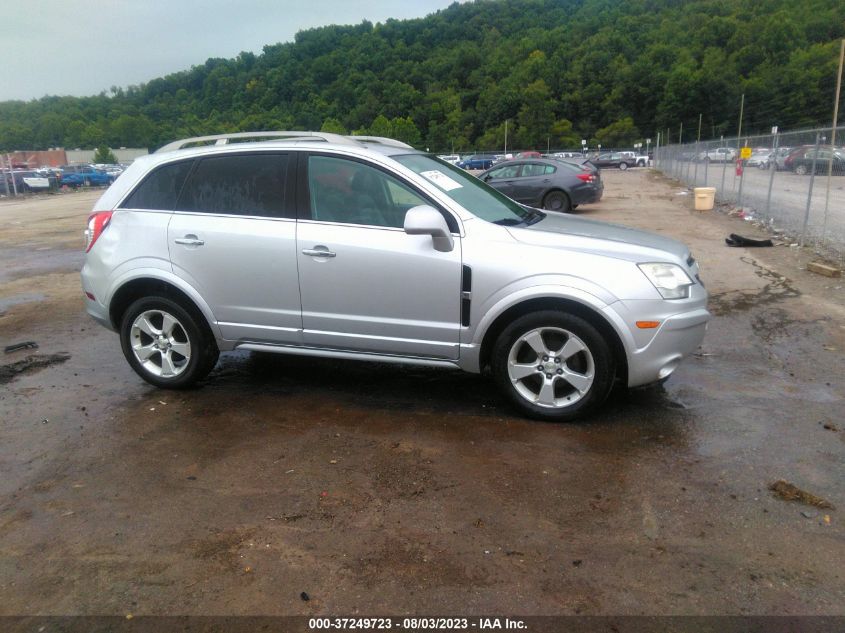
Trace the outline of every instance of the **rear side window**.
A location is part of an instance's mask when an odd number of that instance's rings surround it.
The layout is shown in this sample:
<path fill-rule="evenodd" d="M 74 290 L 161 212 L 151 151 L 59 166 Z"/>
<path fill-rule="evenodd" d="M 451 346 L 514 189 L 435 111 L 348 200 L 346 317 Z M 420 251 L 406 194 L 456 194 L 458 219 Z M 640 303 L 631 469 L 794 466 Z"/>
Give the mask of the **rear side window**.
<path fill-rule="evenodd" d="M 203 158 L 186 183 L 178 202 L 177 210 L 221 214 L 275 217 L 284 216 L 285 180 L 288 156 L 281 154 L 238 154 L 226 156 Z"/>
<path fill-rule="evenodd" d="M 120 208 L 174 210 L 177 200 L 194 160 L 188 160 L 164 165 L 156 169 L 143 180 L 121 206 Z"/>

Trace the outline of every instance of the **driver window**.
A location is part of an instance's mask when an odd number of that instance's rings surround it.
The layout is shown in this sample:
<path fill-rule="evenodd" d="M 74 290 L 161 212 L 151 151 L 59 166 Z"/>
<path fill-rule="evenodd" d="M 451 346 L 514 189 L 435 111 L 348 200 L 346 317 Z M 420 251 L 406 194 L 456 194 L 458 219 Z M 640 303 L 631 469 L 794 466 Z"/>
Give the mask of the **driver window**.
<path fill-rule="evenodd" d="M 308 162 L 308 178 L 312 220 L 400 228 L 404 226 L 405 214 L 409 208 L 429 203 L 408 187 L 386 173 L 359 162 L 338 158 L 322 156 L 310 156 Z"/>

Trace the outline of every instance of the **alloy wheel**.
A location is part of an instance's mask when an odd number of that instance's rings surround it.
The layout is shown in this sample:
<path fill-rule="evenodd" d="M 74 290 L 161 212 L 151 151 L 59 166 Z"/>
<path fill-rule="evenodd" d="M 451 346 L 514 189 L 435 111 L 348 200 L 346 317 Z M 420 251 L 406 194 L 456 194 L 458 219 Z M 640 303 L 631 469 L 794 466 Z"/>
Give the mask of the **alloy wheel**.
<path fill-rule="evenodd" d="M 595 365 L 592 353 L 582 339 L 566 329 L 553 327 L 542 327 L 528 331 L 514 342 L 510 349 L 507 362 L 508 376 L 517 393 L 528 402 L 542 407 L 560 409 L 573 405 L 589 393 L 595 378 Z"/>
<path fill-rule="evenodd" d="M 130 331 L 130 344 L 135 357 L 143 368 L 156 377 L 169 378 L 178 376 L 188 367 L 191 356 L 191 344 L 185 329 L 178 319 L 166 311 L 153 309 L 140 313 L 132 323 Z"/>

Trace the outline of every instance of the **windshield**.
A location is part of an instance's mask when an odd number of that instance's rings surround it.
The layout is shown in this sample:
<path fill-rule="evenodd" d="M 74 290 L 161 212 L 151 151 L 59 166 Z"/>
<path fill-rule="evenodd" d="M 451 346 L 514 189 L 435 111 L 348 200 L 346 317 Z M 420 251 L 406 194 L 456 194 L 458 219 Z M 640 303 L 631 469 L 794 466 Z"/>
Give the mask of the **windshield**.
<path fill-rule="evenodd" d="M 508 198 L 485 183 L 461 169 L 433 156 L 420 154 L 392 156 L 396 160 L 436 186 L 445 194 L 477 217 L 495 224 L 512 225 L 530 223 L 545 216 L 541 212 L 528 209 Z"/>

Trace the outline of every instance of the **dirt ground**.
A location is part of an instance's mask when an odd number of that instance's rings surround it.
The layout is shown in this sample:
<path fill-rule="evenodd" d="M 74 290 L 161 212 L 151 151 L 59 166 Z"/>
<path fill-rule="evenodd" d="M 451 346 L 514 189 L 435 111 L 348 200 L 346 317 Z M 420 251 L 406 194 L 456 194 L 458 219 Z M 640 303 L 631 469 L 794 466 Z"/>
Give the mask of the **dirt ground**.
<path fill-rule="evenodd" d="M 814 614 L 845 615 L 845 421 L 844 416 L 845 280 L 819 277 L 803 269 L 813 254 L 785 246 L 762 249 L 727 248 L 727 235 L 760 236 L 746 221 L 711 212 L 697 213 L 678 187 L 647 170 L 605 171 L 605 200 L 576 212 L 676 236 L 689 244 L 701 265 L 715 315 L 700 353 L 686 361 L 665 385 L 616 396 L 595 418 L 579 424 L 549 424 L 519 418 L 486 377 L 444 371 L 256 354 L 226 354 L 205 386 L 188 392 L 158 391 L 140 380 L 123 359 L 117 337 L 84 315 L 79 278 L 84 222 L 99 192 L 73 193 L 0 203 L 0 345 L 36 340 L 38 347 L 1 356 L 0 393 L 0 615 L 287 614 Z M 768 486 L 783 479 L 833 505 L 823 508 L 777 497 Z"/>

